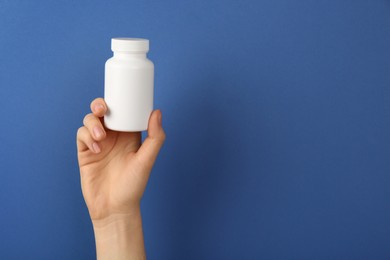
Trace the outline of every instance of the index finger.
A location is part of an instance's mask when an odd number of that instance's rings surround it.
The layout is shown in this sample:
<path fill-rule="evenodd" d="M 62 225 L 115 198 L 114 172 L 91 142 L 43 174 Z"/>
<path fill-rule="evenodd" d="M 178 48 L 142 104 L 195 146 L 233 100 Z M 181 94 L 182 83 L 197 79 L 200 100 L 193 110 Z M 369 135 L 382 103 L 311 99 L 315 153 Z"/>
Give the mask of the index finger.
<path fill-rule="evenodd" d="M 107 106 L 103 98 L 95 98 L 91 103 L 90 107 L 93 114 L 98 117 L 103 117 L 107 110 Z"/>

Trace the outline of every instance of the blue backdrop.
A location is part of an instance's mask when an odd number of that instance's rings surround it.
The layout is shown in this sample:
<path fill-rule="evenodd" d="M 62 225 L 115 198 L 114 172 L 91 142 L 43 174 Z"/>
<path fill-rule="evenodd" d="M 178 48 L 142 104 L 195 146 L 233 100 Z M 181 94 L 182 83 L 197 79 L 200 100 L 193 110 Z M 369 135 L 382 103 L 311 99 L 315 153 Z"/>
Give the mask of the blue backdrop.
<path fill-rule="evenodd" d="M 0 93 L 1 101 L 0 164 L 0 259 L 91 259 L 95 257 L 93 231 L 81 192 L 76 154 L 75 136 L 92 99 L 103 95 L 104 63 L 111 55 L 110 37 L 143 37 L 151 40 L 150 58 L 156 64 L 155 107 L 162 109 L 167 140 L 154 169 L 142 203 L 146 248 L 149 259 L 390 259 L 390 2 L 386 0 L 321 0 L 181 1 L 4 1 L 0 2 Z"/>

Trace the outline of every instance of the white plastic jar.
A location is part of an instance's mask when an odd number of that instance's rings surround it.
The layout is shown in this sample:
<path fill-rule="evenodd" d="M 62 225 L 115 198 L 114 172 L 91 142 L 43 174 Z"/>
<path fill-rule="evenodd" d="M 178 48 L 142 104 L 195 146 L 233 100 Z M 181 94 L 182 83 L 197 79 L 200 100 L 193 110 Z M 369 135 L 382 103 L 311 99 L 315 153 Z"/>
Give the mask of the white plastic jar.
<path fill-rule="evenodd" d="M 108 59 L 105 65 L 105 78 L 104 97 L 108 110 L 104 118 L 104 123 L 107 128 L 113 130 L 127 132 L 134 132 L 147 130 L 149 117 L 153 109 L 154 70 L 153 62 L 148 59 L 146 55 L 149 50 L 149 40 L 137 38 L 113 38 L 111 42 L 111 48 L 114 54 L 112 58 Z"/>

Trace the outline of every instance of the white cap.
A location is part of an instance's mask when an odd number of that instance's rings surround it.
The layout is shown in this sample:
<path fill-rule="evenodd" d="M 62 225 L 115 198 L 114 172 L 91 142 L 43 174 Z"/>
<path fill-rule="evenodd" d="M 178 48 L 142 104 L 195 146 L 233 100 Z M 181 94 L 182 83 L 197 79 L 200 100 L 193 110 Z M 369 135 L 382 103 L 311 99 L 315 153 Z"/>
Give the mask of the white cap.
<path fill-rule="evenodd" d="M 117 51 L 130 52 L 148 52 L 149 50 L 149 41 L 148 39 L 136 38 L 112 38 L 111 44 L 111 48 L 113 52 Z"/>

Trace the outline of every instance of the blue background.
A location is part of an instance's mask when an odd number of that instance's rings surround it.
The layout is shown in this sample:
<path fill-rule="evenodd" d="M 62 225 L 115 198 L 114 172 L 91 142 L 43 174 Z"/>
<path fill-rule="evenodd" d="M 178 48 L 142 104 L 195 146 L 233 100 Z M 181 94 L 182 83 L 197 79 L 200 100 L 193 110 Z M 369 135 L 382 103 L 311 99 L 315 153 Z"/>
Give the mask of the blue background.
<path fill-rule="evenodd" d="M 93 231 L 81 192 L 76 154 L 75 136 L 92 99 L 103 95 L 104 63 L 111 55 L 110 37 L 145 37 L 151 40 L 150 58 L 156 65 L 155 92 L 155 108 L 162 108 L 167 140 L 154 169 L 142 203 L 146 249 L 149 259 L 390 259 L 390 2 L 385 0 L 329 0 L 175 1 L 4 1 L 0 2 L 0 93 L 1 101 L 0 164 L 0 259 L 93 259 L 95 255 Z"/>

